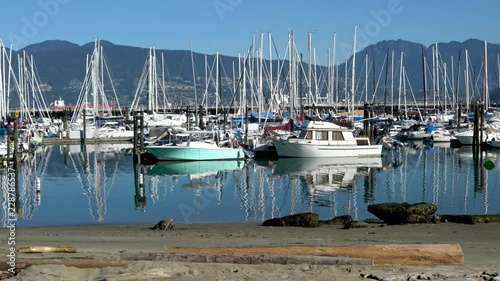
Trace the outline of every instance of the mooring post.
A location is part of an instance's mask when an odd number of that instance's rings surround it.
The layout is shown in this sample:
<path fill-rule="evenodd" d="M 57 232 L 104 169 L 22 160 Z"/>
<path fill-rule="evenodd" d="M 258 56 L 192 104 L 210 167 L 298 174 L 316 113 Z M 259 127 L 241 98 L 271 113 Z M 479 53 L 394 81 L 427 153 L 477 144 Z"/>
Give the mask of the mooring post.
<path fill-rule="evenodd" d="M 140 119 L 140 149 L 140 153 L 141 155 L 144 151 L 144 112 L 141 112 Z"/>
<path fill-rule="evenodd" d="M 83 139 L 81 140 L 82 144 L 85 144 L 86 140 L 86 110 L 84 107 L 83 114 L 83 134 L 82 132 Z"/>
<path fill-rule="evenodd" d="M 137 149 L 138 143 L 137 145 L 138 132 L 138 128 L 137 115 L 135 112 L 133 115 L 133 152 L 134 158 L 137 157 Z"/>
<path fill-rule="evenodd" d="M 11 155 L 10 151 L 11 145 L 11 123 L 12 122 L 8 121 L 7 128 L 7 135 L 6 144 L 7 148 L 6 161 L 6 166 L 9 166 L 10 162 L 11 158 L 10 160 Z"/>

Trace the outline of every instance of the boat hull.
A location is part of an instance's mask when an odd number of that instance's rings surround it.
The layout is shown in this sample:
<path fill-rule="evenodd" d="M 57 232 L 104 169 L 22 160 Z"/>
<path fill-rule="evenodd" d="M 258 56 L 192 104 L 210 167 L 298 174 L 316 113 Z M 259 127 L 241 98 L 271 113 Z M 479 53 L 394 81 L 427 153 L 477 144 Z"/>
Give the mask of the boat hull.
<path fill-rule="evenodd" d="M 274 140 L 273 142 L 279 157 L 294 157 L 298 158 L 313 157 L 361 157 L 382 156 L 382 145 L 317 145 L 305 143 L 299 143 L 289 142 L 285 140 Z"/>
<path fill-rule="evenodd" d="M 158 160 L 165 161 L 191 161 L 214 160 L 236 160 L 245 158 L 245 154 L 242 148 L 199 148 L 195 147 L 175 146 L 152 146 L 144 148 L 149 152 L 155 156 Z"/>

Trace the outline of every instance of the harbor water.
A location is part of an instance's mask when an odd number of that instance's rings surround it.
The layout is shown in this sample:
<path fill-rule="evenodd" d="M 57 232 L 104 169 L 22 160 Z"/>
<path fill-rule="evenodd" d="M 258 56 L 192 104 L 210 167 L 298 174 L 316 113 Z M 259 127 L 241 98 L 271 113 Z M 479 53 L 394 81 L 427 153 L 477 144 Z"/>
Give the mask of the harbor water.
<path fill-rule="evenodd" d="M 409 143 L 395 150 L 385 150 L 382 158 L 300 159 L 274 159 L 237 161 L 163 162 L 150 166 L 133 165 L 132 144 L 114 144 L 43 146 L 38 148 L 33 155 L 26 155 L 15 169 L 17 184 L 15 195 L 17 226 L 43 226 L 105 224 L 154 224 L 160 220 L 171 218 L 178 224 L 226 222 L 261 222 L 270 218 L 305 212 L 317 212 L 322 220 L 341 215 L 351 215 L 356 221 L 375 217 L 367 211 L 367 205 L 386 202 L 431 203 L 438 205 L 438 214 L 500 214 L 500 192 L 498 188 L 500 181 L 500 151 L 491 150 L 478 155 L 472 153 L 471 147 L 452 148 L 448 145 L 427 145 L 423 143 Z M 0 172 L 2 219 L 4 227 L 9 218 L 9 186 L 11 178 L 4 167 Z"/>

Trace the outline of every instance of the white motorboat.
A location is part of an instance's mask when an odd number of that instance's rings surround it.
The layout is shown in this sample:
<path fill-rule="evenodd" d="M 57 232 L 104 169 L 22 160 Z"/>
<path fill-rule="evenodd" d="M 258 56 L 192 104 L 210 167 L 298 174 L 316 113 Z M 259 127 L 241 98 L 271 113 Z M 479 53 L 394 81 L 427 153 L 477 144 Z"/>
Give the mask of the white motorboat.
<path fill-rule="evenodd" d="M 303 129 L 297 138 L 291 137 L 287 139 L 274 139 L 273 142 L 279 157 L 355 157 L 378 156 L 382 156 L 382 144 L 373 145 L 368 137 L 355 137 L 352 130 L 337 125 L 333 123 L 321 121 L 312 121 L 306 120 L 303 124 Z"/>

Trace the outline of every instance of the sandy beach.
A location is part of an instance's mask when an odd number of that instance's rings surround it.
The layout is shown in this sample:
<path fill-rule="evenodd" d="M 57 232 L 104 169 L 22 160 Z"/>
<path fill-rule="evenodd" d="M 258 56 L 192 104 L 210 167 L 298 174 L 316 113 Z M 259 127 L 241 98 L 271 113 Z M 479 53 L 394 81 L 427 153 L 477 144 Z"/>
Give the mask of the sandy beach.
<path fill-rule="evenodd" d="M 500 224 L 495 223 L 470 225 L 451 223 L 400 225 L 371 224 L 369 228 L 345 229 L 338 225 L 323 225 L 317 228 L 279 227 L 264 227 L 257 224 L 234 223 L 230 224 L 209 224 L 177 225 L 171 230 L 161 231 L 148 229 L 153 225 L 97 225 L 54 227 L 29 227 L 16 229 L 16 247 L 43 246 L 72 246 L 77 249 L 77 253 L 16 253 L 16 266 L 22 268 L 20 274 L 8 280 L 361 280 L 369 278 L 375 280 L 416 280 L 420 278 L 426 280 L 497 280 L 500 267 L 500 243 L 499 234 Z M 186 247 L 232 247 L 255 246 L 325 246 L 403 244 L 442 244 L 459 243 L 464 255 L 464 263 L 457 265 L 384 265 L 348 264 L 328 265 L 292 264 L 245 264 L 156 261 L 125 261 L 122 256 L 143 253 L 164 253 L 165 248 Z M 2 248 L 1 270 L 5 272 L 9 267 L 7 263 L 9 229 L 0 229 Z"/>

